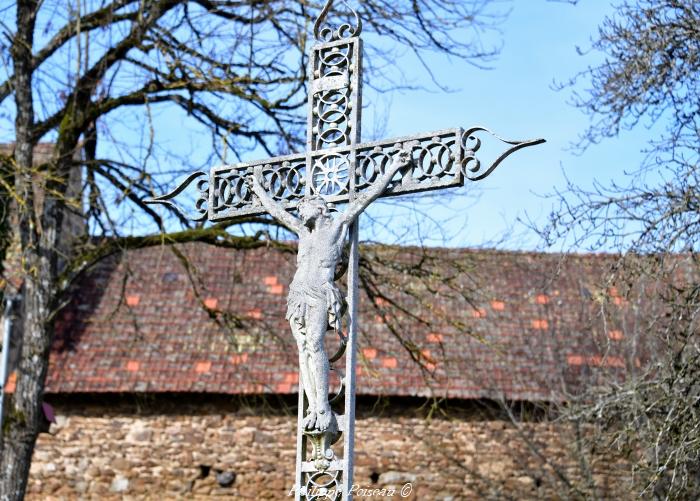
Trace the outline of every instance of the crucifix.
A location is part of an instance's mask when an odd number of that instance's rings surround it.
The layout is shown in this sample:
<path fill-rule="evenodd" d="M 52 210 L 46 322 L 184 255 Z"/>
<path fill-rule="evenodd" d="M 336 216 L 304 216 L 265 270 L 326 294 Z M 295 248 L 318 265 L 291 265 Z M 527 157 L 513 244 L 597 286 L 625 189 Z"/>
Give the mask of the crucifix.
<path fill-rule="evenodd" d="M 242 164 L 221 166 L 191 174 L 172 192 L 146 202 L 168 205 L 192 220 L 218 222 L 244 215 L 269 214 L 298 235 L 297 269 L 289 290 L 286 316 L 299 351 L 299 393 L 296 471 L 294 489 L 296 500 L 334 499 L 351 500 L 354 450 L 356 341 L 358 329 L 358 294 L 359 216 L 376 198 L 463 186 L 466 180 L 477 181 L 485 178 L 509 155 L 519 149 L 542 143 L 543 139 L 520 141 L 503 140 L 483 127 L 443 130 L 431 133 L 367 143 L 360 143 L 362 72 L 361 20 L 355 11 L 350 9 L 355 21 L 334 26 L 326 21 L 334 0 L 328 0 L 314 25 L 315 44 L 310 55 L 307 146 L 306 152 Z M 482 164 L 478 156 L 483 135 L 492 137 L 508 146 L 491 164 Z M 343 295 L 335 282 L 335 271 L 343 248 L 349 239 L 350 254 L 347 275 L 347 294 Z M 329 393 L 329 372 L 344 356 L 345 370 L 338 393 L 331 397 Z M 196 198 L 194 214 L 182 209 L 173 199 L 192 185 Z M 327 333 L 335 333 L 340 339 L 340 349 L 329 357 L 323 344 Z M 343 211 L 335 210 L 335 204 L 347 204 Z M 342 439 L 342 450 L 333 447 Z"/>

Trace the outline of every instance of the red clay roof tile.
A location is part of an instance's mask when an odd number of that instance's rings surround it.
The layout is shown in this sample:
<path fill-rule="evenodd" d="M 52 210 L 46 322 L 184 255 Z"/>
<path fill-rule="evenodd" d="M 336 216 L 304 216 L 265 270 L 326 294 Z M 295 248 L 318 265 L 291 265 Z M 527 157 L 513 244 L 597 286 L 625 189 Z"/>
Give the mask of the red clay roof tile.
<path fill-rule="evenodd" d="M 204 297 L 217 299 L 219 305 L 230 305 L 212 318 L 185 281 L 163 282 L 162 276 L 187 276 L 180 259 L 167 247 L 140 249 L 106 261 L 81 278 L 68 305 L 59 315 L 47 383 L 47 393 L 157 392 L 203 392 L 223 394 L 295 393 L 298 353 L 286 319 L 286 298 L 282 295 L 294 273 L 295 255 L 268 248 L 240 251 L 189 243 L 178 248 L 198 271 Z M 560 255 L 450 249 L 430 250 L 440 259 L 468 261 L 475 274 L 453 273 L 451 290 L 445 282 L 426 285 L 396 271 L 382 271 L 411 293 L 395 292 L 401 288 L 380 290 L 403 310 L 382 303 L 386 316 L 378 324 L 376 305 L 362 293 L 360 308 L 360 343 L 365 345 L 358 366 L 358 394 L 410 396 L 436 394 L 452 398 L 497 398 L 546 400 L 557 398 L 565 384 L 574 384 L 590 376 L 590 368 L 619 371 L 628 357 L 624 352 L 625 342 L 611 343 L 601 319 L 585 312 L 599 308 L 596 297 L 581 291 L 608 291 L 602 280 L 605 262 L 614 258 L 602 256 L 574 256 L 563 261 Z M 387 261 L 422 262 L 422 249 L 369 248 L 369 252 L 383 252 Z M 138 309 L 126 307 L 121 297 L 125 281 L 140 297 Z M 476 319 L 472 313 L 490 307 L 498 314 Z M 537 295 L 557 296 L 543 310 Z M 429 375 L 414 359 L 424 349 L 430 360 L 419 357 Z M 619 315 L 629 314 L 634 308 L 614 308 Z M 329 333 L 329 353 L 338 345 Z M 399 319 L 400 329 L 392 331 L 390 326 Z M 642 350 L 641 364 L 650 357 Z M 366 363 L 382 354 L 377 363 Z"/>

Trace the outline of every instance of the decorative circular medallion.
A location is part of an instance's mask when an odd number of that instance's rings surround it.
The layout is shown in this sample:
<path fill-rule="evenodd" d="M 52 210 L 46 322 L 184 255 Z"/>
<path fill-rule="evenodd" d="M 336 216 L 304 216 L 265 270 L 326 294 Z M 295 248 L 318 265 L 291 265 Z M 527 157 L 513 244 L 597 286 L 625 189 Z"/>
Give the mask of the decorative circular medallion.
<path fill-rule="evenodd" d="M 316 160 L 311 172 L 312 186 L 314 193 L 326 197 L 330 197 L 344 193 L 348 190 L 349 172 L 349 163 L 346 156 L 338 154 L 329 154 Z"/>

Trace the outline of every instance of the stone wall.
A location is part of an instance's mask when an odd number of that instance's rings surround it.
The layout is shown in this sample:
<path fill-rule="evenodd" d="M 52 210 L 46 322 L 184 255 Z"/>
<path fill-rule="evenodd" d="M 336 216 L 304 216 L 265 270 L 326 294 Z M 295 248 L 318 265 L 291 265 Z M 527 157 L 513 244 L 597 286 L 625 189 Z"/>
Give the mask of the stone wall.
<path fill-rule="evenodd" d="M 284 403 L 248 405 L 229 401 L 191 403 L 186 405 L 175 400 L 131 402 L 117 399 L 94 403 L 54 400 L 58 421 L 39 439 L 31 470 L 28 499 L 203 499 L 218 498 L 241 499 L 286 499 L 293 483 L 295 447 L 295 420 L 291 405 L 286 412 Z M 505 419 L 492 419 L 472 410 L 458 409 L 428 420 L 422 407 L 390 403 L 391 412 L 379 412 L 376 405 L 358 405 L 355 482 L 363 489 L 378 489 L 412 483 L 412 492 L 406 499 L 424 500 L 569 498 L 566 493 L 576 489 L 580 470 L 562 429 L 547 421 L 522 422 L 516 425 Z M 607 459 L 592 465 L 592 477 L 602 494 L 628 498 L 618 467 Z M 377 491 L 373 497 L 358 495 L 358 499 L 378 499 Z M 398 492 L 392 499 L 403 499 Z"/>

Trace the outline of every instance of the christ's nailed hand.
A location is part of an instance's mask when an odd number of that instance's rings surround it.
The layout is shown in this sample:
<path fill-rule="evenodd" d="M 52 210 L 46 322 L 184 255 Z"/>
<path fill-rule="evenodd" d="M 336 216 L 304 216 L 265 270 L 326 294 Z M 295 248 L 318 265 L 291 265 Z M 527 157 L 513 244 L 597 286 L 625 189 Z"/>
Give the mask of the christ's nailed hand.
<path fill-rule="evenodd" d="M 393 161 L 398 167 L 402 167 L 408 165 L 412 160 L 411 156 L 411 152 L 405 149 L 401 149 L 394 157 Z"/>
<path fill-rule="evenodd" d="M 253 173 L 246 176 L 245 179 L 246 184 L 250 187 L 252 187 L 255 185 L 262 185 L 263 179 L 262 169 L 262 165 L 256 165 L 253 169 Z"/>

